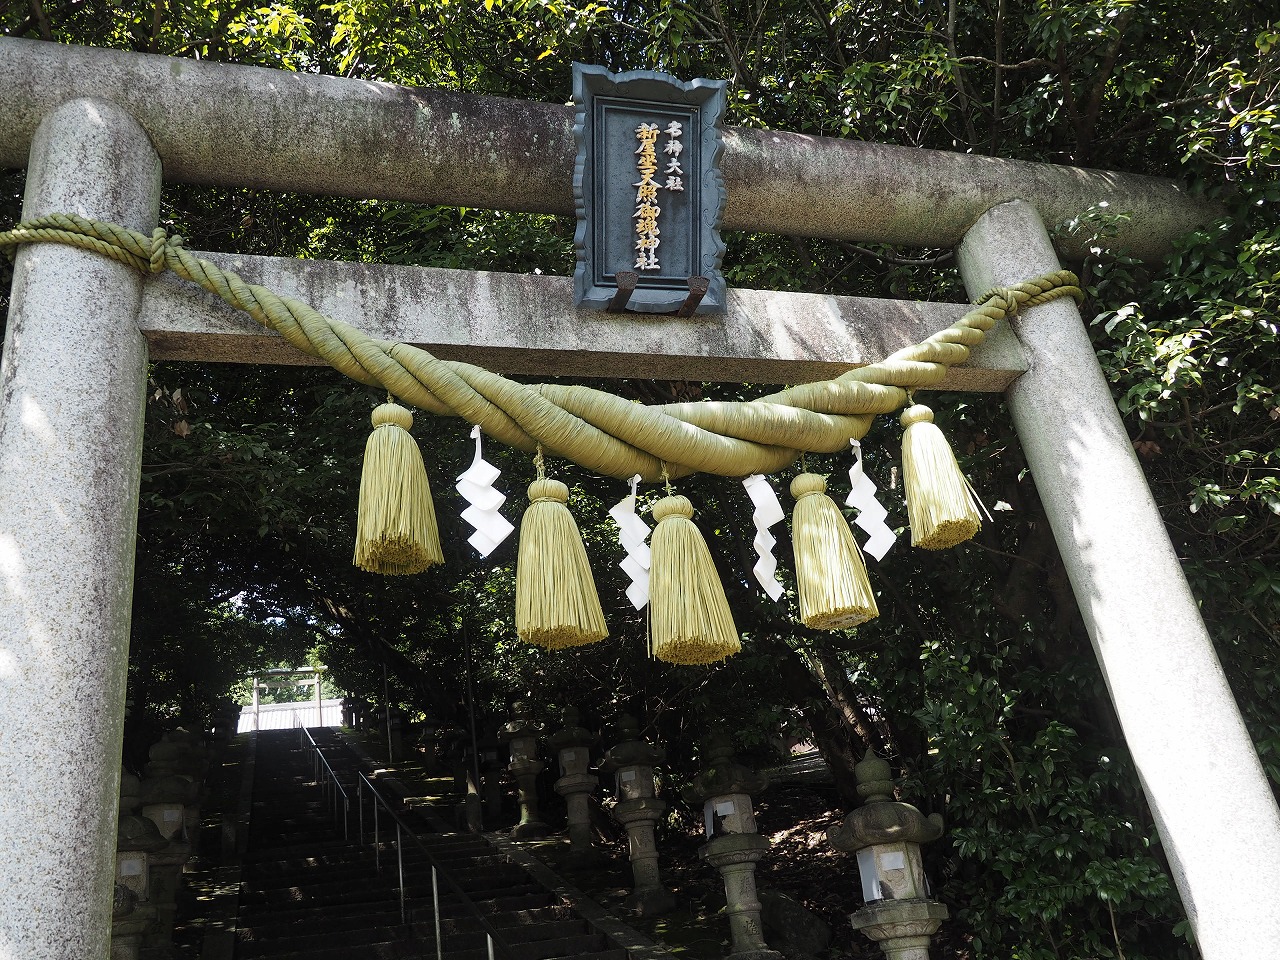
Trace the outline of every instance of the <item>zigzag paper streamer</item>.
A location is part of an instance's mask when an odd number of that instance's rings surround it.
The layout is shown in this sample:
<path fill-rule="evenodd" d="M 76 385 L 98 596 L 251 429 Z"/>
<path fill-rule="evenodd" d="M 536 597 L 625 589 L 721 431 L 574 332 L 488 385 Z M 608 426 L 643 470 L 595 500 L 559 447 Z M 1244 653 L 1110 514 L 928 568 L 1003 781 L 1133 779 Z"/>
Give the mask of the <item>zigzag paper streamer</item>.
<path fill-rule="evenodd" d="M 854 523 L 868 534 L 869 539 L 861 549 L 879 561 L 896 542 L 896 534 L 886 525 L 887 511 L 876 499 L 877 486 L 864 472 L 860 441 L 850 439 L 856 461 L 849 471 L 851 490 L 845 504 L 860 510 Z"/>
<path fill-rule="evenodd" d="M 780 599 L 784 591 L 783 586 L 776 578 L 777 562 L 772 551 L 777 541 L 769 532 L 769 527 L 783 520 L 785 515 L 774 490 L 763 475 L 757 474 L 748 477 L 743 481 L 743 485 L 755 508 L 753 518 L 757 531 L 753 544 L 759 558 L 753 569 L 753 573 L 767 595 L 775 601 Z"/>
<path fill-rule="evenodd" d="M 650 549 L 646 542 L 652 530 L 635 512 L 638 485 L 642 477 L 637 474 L 631 479 L 631 493 L 609 510 L 609 514 L 619 526 L 619 541 L 627 556 L 618 564 L 632 581 L 625 594 L 638 612 L 649 603 L 649 573 L 651 558 Z"/>
<path fill-rule="evenodd" d="M 483 459 L 481 428 L 477 425 L 471 430 L 471 436 L 475 439 L 476 451 L 472 466 L 457 479 L 456 488 L 459 493 L 470 505 L 462 514 L 462 519 L 475 528 L 475 532 L 467 539 L 483 558 L 489 556 L 515 529 L 498 511 L 506 499 L 505 495 L 494 488 L 493 484 L 500 475 L 500 470 Z"/>

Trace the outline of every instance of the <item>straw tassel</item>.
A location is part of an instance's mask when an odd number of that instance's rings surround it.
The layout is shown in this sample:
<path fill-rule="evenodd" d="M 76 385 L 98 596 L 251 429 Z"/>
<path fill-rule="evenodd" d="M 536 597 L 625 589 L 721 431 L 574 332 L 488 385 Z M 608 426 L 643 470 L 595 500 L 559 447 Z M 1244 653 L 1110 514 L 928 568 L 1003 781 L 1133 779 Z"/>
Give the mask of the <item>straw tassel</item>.
<path fill-rule="evenodd" d="M 652 512 L 657 524 L 651 538 L 650 603 L 650 650 L 657 659 L 676 664 L 709 664 L 740 652 L 741 646 L 725 594 L 706 543 L 692 519 L 692 503 L 684 496 L 668 495 L 654 505 Z"/>
<path fill-rule="evenodd" d="M 791 480 L 790 491 L 795 500 L 792 535 L 801 621 L 809 628 L 830 630 L 849 629 L 878 616 L 878 610 L 861 553 L 849 525 L 838 506 L 826 493 L 826 479 L 819 475 L 804 472 Z"/>
<path fill-rule="evenodd" d="M 943 434 L 933 422 L 933 413 L 927 406 L 916 404 L 906 409 L 900 417 L 904 430 L 902 445 L 904 486 L 913 545 L 929 549 L 949 548 L 973 537 L 982 525 L 968 484 Z"/>
<path fill-rule="evenodd" d="M 404 575 L 418 573 L 443 560 L 429 483 L 419 446 L 409 431 L 414 420 L 407 409 L 392 401 L 377 406 L 372 414 L 373 430 L 367 442 L 360 486 L 354 564 L 363 570 L 389 575 Z"/>
<path fill-rule="evenodd" d="M 561 481 L 540 477 L 528 487 L 530 502 L 521 522 L 516 581 L 516 631 L 521 640 L 552 650 L 588 644 L 606 638 L 608 632 L 585 550 L 576 524 L 567 506 L 568 488 Z"/>

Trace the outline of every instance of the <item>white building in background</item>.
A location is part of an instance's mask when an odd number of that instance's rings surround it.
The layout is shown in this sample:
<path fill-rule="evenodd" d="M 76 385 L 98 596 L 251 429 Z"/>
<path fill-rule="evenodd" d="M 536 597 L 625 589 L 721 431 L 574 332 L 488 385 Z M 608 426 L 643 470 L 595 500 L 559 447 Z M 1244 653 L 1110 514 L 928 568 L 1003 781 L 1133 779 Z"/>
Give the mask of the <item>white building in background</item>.
<path fill-rule="evenodd" d="M 286 703 L 259 704 L 256 710 L 252 705 L 242 707 L 236 733 L 264 730 L 284 729 L 305 726 L 337 727 L 342 724 L 341 699 L 325 699 L 318 704 L 314 701 Z"/>

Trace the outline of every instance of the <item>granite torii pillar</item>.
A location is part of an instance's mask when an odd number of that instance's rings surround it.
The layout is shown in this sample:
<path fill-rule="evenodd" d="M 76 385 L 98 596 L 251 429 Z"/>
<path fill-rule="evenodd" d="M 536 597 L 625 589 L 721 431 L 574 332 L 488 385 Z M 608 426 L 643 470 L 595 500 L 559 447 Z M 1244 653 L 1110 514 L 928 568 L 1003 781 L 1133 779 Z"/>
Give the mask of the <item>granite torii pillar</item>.
<path fill-rule="evenodd" d="M 1007 391 L 1008 406 L 1159 832 L 1175 881 L 1205 960 L 1270 960 L 1280 944 L 1280 812 L 1109 389 L 1077 307 L 1069 298 L 1029 309 L 1011 322 L 1027 354 L 1030 369 Z M 1061 268 L 1039 214 L 1028 202 L 1017 200 L 994 206 L 973 225 L 958 248 L 958 263 L 970 297 Z"/>
<path fill-rule="evenodd" d="M 0 375 L 0 736 L 9 747 L 0 751 L 0 858 L 9 881 L 0 900 L 0 956 L 33 960 L 82 960 L 109 954 L 113 873 L 147 360 L 148 353 L 137 322 L 143 282 L 137 271 L 93 253 L 58 244 L 32 244 L 18 253 Z M 101 101 L 73 100 L 53 109 L 41 122 L 30 152 L 23 217 L 68 212 L 119 223 L 149 233 L 156 223 L 161 181 L 161 163 L 142 128 L 118 107 Z M 31 817 L 31 796 L 45 798 L 44 814 Z"/>

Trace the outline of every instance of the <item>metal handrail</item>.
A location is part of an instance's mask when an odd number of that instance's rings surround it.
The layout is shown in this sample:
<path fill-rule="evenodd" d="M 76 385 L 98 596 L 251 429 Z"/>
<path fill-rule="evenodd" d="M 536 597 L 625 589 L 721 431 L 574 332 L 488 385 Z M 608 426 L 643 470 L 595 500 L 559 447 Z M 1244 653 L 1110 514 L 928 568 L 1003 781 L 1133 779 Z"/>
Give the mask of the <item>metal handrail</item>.
<path fill-rule="evenodd" d="M 443 870 L 427 845 L 404 821 L 363 772 L 358 772 L 357 791 L 357 804 L 359 812 L 359 842 L 364 845 L 364 814 L 363 793 L 366 785 L 373 798 L 375 861 L 376 868 L 380 873 L 380 864 L 378 808 L 383 807 L 396 823 L 396 839 L 402 923 L 406 921 L 404 874 L 402 839 L 405 833 L 414 841 L 430 863 L 432 872 L 432 894 L 437 960 L 443 959 L 440 906 L 440 882 L 441 878 L 466 909 L 478 920 L 486 936 L 489 960 L 514 960 L 510 945 L 503 938 L 456 882 Z"/>
<path fill-rule="evenodd" d="M 339 795 L 341 799 L 341 814 L 344 841 L 349 841 L 349 825 L 350 799 L 346 790 L 341 784 L 319 745 L 306 727 L 302 726 L 300 730 L 299 744 L 301 749 L 305 749 L 308 740 L 313 752 L 313 774 L 316 782 L 325 792 L 326 798 L 330 800 L 334 819 L 338 820 L 339 810 Z M 322 772 L 327 775 L 322 778 Z"/>

